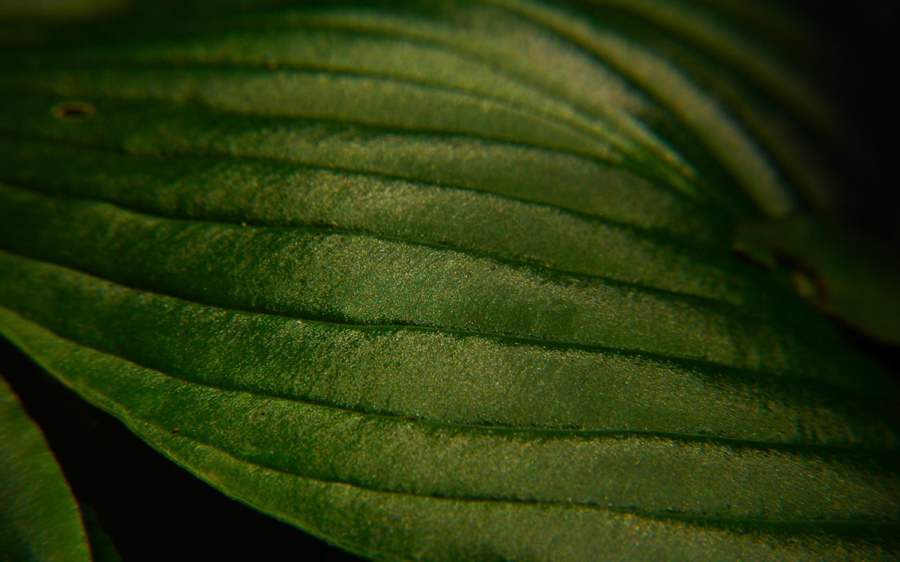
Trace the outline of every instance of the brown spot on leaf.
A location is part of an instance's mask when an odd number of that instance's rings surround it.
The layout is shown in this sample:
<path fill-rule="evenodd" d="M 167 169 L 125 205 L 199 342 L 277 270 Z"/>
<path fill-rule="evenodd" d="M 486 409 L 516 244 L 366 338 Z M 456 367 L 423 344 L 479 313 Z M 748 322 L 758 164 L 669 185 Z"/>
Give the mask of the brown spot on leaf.
<path fill-rule="evenodd" d="M 54 105 L 51 109 L 51 113 L 56 119 L 68 122 L 78 123 L 86 121 L 90 119 L 96 114 L 96 110 L 93 105 L 85 102 L 75 101 L 66 101 Z"/>

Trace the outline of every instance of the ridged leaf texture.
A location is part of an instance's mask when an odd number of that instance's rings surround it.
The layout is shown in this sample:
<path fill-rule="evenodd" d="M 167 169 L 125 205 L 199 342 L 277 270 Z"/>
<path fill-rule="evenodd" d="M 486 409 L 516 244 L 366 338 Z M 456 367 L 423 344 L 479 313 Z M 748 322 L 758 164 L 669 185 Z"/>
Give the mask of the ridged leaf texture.
<path fill-rule="evenodd" d="M 787 271 L 761 269 L 732 254 L 732 236 L 741 223 L 807 213 L 828 216 L 841 208 L 829 157 L 844 143 L 840 120 L 819 93 L 809 60 L 819 52 L 803 26 L 762 3 L 750 10 L 725 1 L 612 0 L 553 4 L 520 0 L 348 2 L 175 3 L 161 12 L 138 5 L 114 20 L 29 35 L 31 45 L 13 37 L 0 55 L 0 331 L 76 392 L 115 416 L 161 452 L 227 494 L 342 547 L 374 559 L 484 560 L 709 559 L 889 559 L 898 555 L 897 389 L 889 374 L 846 342 L 841 332 L 795 292 Z"/>

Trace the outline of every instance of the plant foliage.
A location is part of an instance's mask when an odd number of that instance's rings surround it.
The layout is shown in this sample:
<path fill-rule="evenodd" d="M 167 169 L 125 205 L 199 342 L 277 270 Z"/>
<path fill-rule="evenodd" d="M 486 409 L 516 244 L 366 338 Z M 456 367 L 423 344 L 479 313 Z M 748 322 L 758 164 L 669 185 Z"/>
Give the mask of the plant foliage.
<path fill-rule="evenodd" d="M 159 451 L 226 494 L 356 553 L 378 559 L 868 559 L 898 556 L 897 384 L 795 290 L 788 267 L 764 270 L 734 255 L 735 232 L 750 222 L 839 215 L 841 201 L 829 155 L 843 151 L 841 121 L 820 95 L 808 60 L 819 48 L 800 24 L 764 7 L 749 13 L 730 3 L 644 0 L 547 3 L 522 0 L 413 0 L 397 2 L 231 2 L 182 2 L 158 12 L 139 4 L 110 19 L 71 27 L 34 24 L 0 53 L 0 332 L 86 400 L 113 414 Z"/>

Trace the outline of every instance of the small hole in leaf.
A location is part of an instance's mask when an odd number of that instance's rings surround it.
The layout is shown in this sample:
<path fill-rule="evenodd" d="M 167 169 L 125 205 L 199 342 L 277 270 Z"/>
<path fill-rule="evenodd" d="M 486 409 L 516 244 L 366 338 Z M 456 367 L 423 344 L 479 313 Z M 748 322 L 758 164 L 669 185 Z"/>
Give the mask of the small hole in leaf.
<path fill-rule="evenodd" d="M 66 101 L 54 105 L 51 109 L 51 113 L 57 119 L 70 122 L 83 122 L 89 120 L 95 115 L 96 111 L 93 105 L 85 102 L 71 101 Z"/>

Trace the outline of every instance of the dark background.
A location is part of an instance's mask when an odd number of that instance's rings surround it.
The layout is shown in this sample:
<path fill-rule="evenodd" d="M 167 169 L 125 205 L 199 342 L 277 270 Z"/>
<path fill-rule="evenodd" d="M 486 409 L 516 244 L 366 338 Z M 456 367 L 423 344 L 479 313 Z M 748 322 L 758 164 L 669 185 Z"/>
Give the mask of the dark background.
<path fill-rule="evenodd" d="M 898 107 L 898 93 L 892 77 L 899 67 L 900 42 L 900 3 L 895 0 L 876 0 L 845 2 L 834 1 L 794 0 L 794 4 L 825 30 L 835 47 L 834 71 L 840 78 L 838 93 L 844 112 L 856 126 L 869 159 L 864 168 L 852 171 L 858 177 L 864 178 L 865 185 L 847 185 L 848 189 L 865 190 L 869 204 L 860 209 L 858 221 L 863 228 L 872 222 L 873 234 L 880 235 L 896 248 L 900 248 L 900 192 L 896 167 L 900 159 L 900 111 Z"/>
<path fill-rule="evenodd" d="M 146 561 L 162 562 L 193 561 L 361 560 L 230 499 L 165 458 L 132 434 L 118 420 L 91 406 L 51 377 L 5 340 L 0 339 L 0 371 L 21 398 L 29 414 L 41 427 L 79 502 L 96 513 L 101 527 L 108 534 L 125 562 Z"/>
<path fill-rule="evenodd" d="M 141 561 L 218 560 L 359 560 L 354 557 L 231 500 L 168 461 L 130 433 L 120 422 L 92 407 L 59 384 L 6 341 L 0 340 L 0 370 L 22 399 L 30 415 L 40 424 L 79 501 L 97 513 L 98 519 L 126 562 Z M 900 232 L 898 184 L 890 169 L 900 151 L 900 114 L 897 110 L 897 95 L 889 77 L 897 71 L 898 42 L 895 37 L 900 21 L 900 1 L 846 2 L 842 3 L 799 0 L 795 3 L 828 31 L 836 47 L 836 66 L 843 74 L 841 93 L 849 113 L 871 148 L 872 160 L 866 174 L 874 184 L 874 200 L 887 237 Z M 857 342 L 896 367 L 897 351 L 859 340 Z"/>

